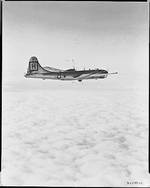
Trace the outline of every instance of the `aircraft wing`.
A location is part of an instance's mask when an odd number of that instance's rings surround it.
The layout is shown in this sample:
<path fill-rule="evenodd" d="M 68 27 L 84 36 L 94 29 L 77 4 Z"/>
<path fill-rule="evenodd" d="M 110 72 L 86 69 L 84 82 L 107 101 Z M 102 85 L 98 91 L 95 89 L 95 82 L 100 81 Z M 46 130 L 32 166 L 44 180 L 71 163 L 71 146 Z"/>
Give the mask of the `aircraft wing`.
<path fill-rule="evenodd" d="M 99 70 L 98 71 L 94 70 L 93 72 L 88 74 L 89 73 L 82 73 L 79 75 L 74 76 L 74 78 L 83 79 L 85 79 L 92 75 L 97 73 Z"/>
<path fill-rule="evenodd" d="M 43 67 L 45 70 L 53 72 L 60 72 L 61 70 L 61 72 L 65 70 L 63 70 L 51 67 Z"/>

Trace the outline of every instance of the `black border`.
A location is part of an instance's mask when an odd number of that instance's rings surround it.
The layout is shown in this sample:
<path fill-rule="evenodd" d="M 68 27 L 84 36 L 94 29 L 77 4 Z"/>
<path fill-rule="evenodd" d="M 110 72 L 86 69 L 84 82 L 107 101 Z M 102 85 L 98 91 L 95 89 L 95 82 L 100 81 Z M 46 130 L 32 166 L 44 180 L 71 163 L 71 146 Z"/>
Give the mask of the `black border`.
<path fill-rule="evenodd" d="M 105 1 L 101 0 L 98 1 L 94 0 L 71 0 L 72 1 L 78 1 L 76 2 L 81 1 L 87 2 L 85 1 L 93 2 L 91 1 L 98 2 L 113 2 L 111 3 L 116 2 L 130 2 L 128 3 L 132 2 L 130 3 L 135 2 L 148 2 L 148 0 L 120 0 L 116 1 L 118 0 L 115 1 L 111 0 L 113 1 L 109 0 L 103 0 Z M 6 1 L 35 1 L 33 0 L 3 0 Z M 36 1 L 52 1 L 54 0 L 35 0 Z M 70 1 L 68 0 L 59 0 L 58 1 L 63 1 Z M 57 1 L 57 0 L 55 0 L 53 1 Z"/>
<path fill-rule="evenodd" d="M 99 2 L 113 2 L 111 3 L 118 2 L 126 2 L 130 3 L 131 1 L 131 3 L 136 2 L 148 2 L 148 0 L 122 0 L 118 1 L 120 0 L 116 1 L 106 0 L 105 1 L 101 0 L 102 1 L 98 0 L 100 1 L 90 0 L 89 0 L 88 1 L 92 2 L 90 1 Z M 3 0 L 6 1 L 35 1 L 33 0 Z M 86 3 L 87 0 L 71 0 L 72 1 L 78 1 L 76 2 L 81 1 L 85 1 Z M 35 0 L 36 1 L 52 1 L 54 0 Z M 58 1 L 65 1 L 63 0 L 59 0 Z M 55 0 L 53 1 L 57 1 L 57 0 Z M 66 1 L 68 1 L 70 0 L 67 0 Z"/>
<path fill-rule="evenodd" d="M 0 151 L 0 173 L 2 169 L 2 8 L 3 4 L 2 3 L 4 2 L 0 1 L 0 48 L 1 46 L 0 55 L 1 60 L 0 67 L 0 71 L 1 69 L 0 74 L 1 89 L 1 97 L 0 102 L 1 110 L 0 114 L 1 124 L 0 131 L 1 138 L 1 142 L 0 146 L 1 144 L 0 148 L 1 146 Z"/>
<path fill-rule="evenodd" d="M 1 97 L 0 101 L 1 111 L 0 115 L 1 121 L 0 136 L 1 134 L 0 156 L 0 173 L 2 170 L 2 59 L 3 61 L 2 54 L 2 23 L 3 17 L 2 19 L 3 9 L 3 1 L 28 1 L 26 2 L 31 1 L 35 1 L 33 0 L 4 0 L 0 0 L 0 48 L 1 46 L 0 55 L 1 60 L 0 67 L 1 72 L 0 70 L 1 92 Z M 117 1 L 105 0 L 107 1 L 93 1 L 96 2 L 109 2 L 107 3 L 111 2 L 114 3 L 121 2 L 119 3 L 123 2 L 124 4 L 124 2 L 128 3 L 139 2 L 145 2 L 149 3 L 149 9 L 150 7 L 150 2 L 147 0 L 129 0 L 131 1 L 127 0 Z M 150 153 L 149 149 L 150 145 L 150 133 L 149 133 L 148 134 L 148 138 L 149 142 L 148 147 L 148 171 L 150 174 Z M 52 1 L 50 0 L 35 0 L 38 1 Z M 86 2 L 91 2 L 94 0 L 86 0 L 88 1 L 84 1 Z M 148 105 L 150 105 L 150 101 L 148 97 Z M 72 0 L 78 2 L 78 1 L 82 1 L 84 0 Z M 150 39 L 149 41 L 149 50 L 150 48 Z M 40 186 L 31 186 L 34 187 L 42 187 Z M 149 129 L 150 131 L 150 125 L 148 131 L 148 132 L 150 132 Z M 149 33 L 149 39 L 150 37 L 150 31 Z M 5 186 L 8 187 L 13 187 L 11 186 Z M 27 186 L 21 186 L 24 187 L 29 187 Z M 150 25 L 149 27 L 149 32 L 150 30 Z M 149 16 L 150 18 L 150 14 L 149 12 Z M 150 77 L 149 75 L 149 79 L 150 81 Z M 149 113 L 149 109 L 148 107 L 148 111 Z M 57 0 L 52 0 L 55 1 Z M 65 0 L 68 1 L 70 0 Z M 52 186 L 47 186 L 50 187 Z M 149 86 L 148 87 L 149 89 Z M 148 118 L 149 120 L 149 117 Z"/>

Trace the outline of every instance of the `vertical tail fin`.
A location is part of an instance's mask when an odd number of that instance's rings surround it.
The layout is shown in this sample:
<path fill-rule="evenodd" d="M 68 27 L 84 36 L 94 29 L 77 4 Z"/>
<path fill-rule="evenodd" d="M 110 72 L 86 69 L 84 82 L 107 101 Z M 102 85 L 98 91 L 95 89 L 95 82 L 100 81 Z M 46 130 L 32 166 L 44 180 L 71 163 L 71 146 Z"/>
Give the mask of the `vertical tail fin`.
<path fill-rule="evenodd" d="M 30 58 L 28 67 L 27 72 L 27 74 L 35 73 L 39 72 L 37 73 L 41 73 L 48 72 L 43 68 L 42 68 L 38 61 L 37 57 L 34 56 Z"/>

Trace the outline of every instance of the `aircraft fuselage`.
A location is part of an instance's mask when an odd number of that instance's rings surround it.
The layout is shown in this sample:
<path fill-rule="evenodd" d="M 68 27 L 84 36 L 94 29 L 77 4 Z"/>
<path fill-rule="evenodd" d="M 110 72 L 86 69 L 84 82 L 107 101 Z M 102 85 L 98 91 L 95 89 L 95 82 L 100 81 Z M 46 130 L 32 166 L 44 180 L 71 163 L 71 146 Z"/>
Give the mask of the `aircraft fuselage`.
<path fill-rule="evenodd" d="M 91 79 L 95 79 L 102 78 L 102 79 L 107 77 L 107 74 L 108 72 L 104 70 L 79 70 L 81 71 L 74 70 L 76 71 L 71 71 L 55 72 L 38 73 L 34 73 L 26 74 L 25 77 L 28 78 L 36 78 L 47 79 L 64 80 L 74 80 Z"/>

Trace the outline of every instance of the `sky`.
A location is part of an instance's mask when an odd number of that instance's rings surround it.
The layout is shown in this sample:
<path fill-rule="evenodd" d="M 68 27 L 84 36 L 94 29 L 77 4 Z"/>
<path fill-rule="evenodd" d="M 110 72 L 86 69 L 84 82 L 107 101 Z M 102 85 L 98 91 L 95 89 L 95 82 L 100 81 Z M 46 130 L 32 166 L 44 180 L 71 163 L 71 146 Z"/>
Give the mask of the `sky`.
<path fill-rule="evenodd" d="M 27 69 L 29 60 L 31 56 L 36 56 L 42 66 L 49 66 L 64 69 L 72 68 L 74 65 L 77 69 L 90 68 L 105 68 L 111 72 L 118 71 L 120 76 L 128 78 L 129 83 L 131 78 L 136 77 L 148 75 L 148 43 L 149 39 L 148 32 L 148 3 L 122 3 L 100 2 L 27 2 L 12 2 L 3 2 L 3 73 L 3 83 L 9 83 L 20 82 L 25 83 L 24 75 Z"/>

